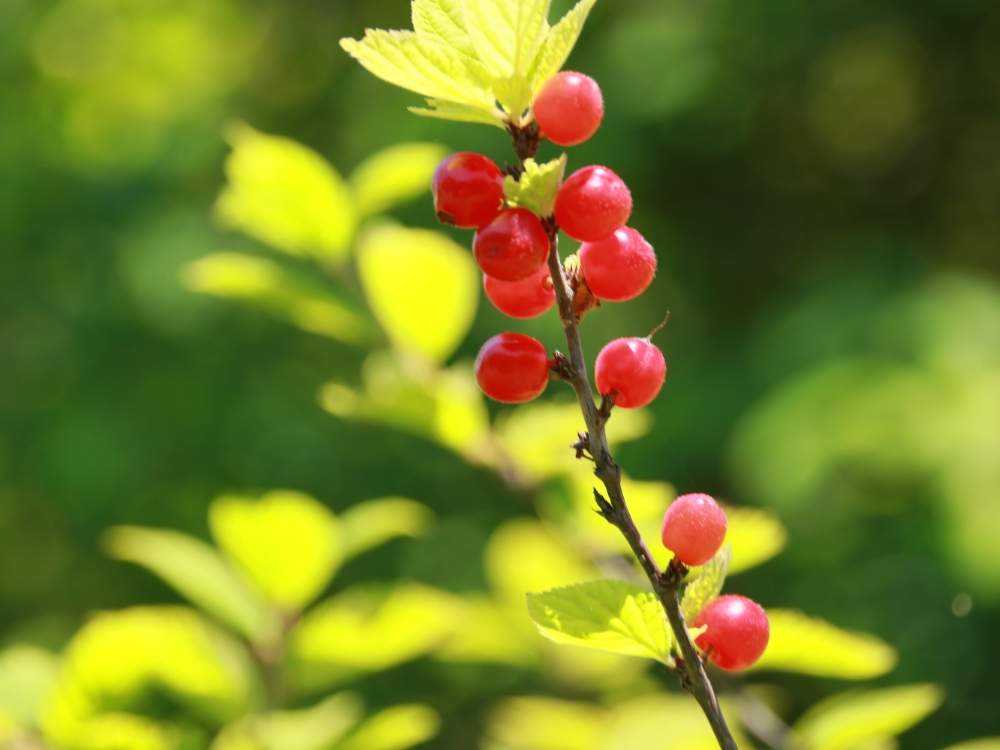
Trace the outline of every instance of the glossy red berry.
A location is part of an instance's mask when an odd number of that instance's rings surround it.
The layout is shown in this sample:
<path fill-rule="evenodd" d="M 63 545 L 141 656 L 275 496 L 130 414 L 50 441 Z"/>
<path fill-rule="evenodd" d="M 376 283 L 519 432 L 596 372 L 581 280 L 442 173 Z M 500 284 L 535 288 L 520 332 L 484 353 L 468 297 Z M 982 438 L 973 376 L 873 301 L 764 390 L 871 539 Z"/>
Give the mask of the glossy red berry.
<path fill-rule="evenodd" d="M 544 137 L 559 146 L 574 146 L 589 140 L 599 128 L 604 117 L 604 103 L 600 86 L 591 78 L 578 72 L 564 71 L 551 78 L 541 89 L 533 103 L 534 115 Z"/>
<path fill-rule="evenodd" d="M 596 242 L 604 239 L 626 224 L 631 215 L 633 205 L 630 191 L 622 179 L 609 168 L 601 166 L 588 166 L 577 171 L 568 178 L 559 190 L 555 206 L 555 217 L 561 228 L 571 237 L 582 242 Z"/>
<path fill-rule="evenodd" d="M 519 281 L 508 282 L 499 280 L 484 274 L 484 288 L 486 295 L 498 310 L 513 318 L 526 319 L 538 316 L 550 309 L 555 301 L 555 293 L 548 267 L 544 263 L 535 273 Z"/>
<path fill-rule="evenodd" d="M 489 224 L 478 231 L 474 243 L 474 254 L 482 270 L 489 276 L 502 281 L 518 281 L 533 275 L 546 262 L 550 245 L 548 236 L 538 217 L 525 208 L 511 208 L 503 211 Z"/>
<path fill-rule="evenodd" d="M 725 595 L 712 600 L 691 624 L 695 627 L 707 626 L 707 630 L 696 639 L 696 644 L 707 653 L 710 660 L 722 669 L 729 671 L 743 670 L 751 666 L 763 655 L 769 640 L 769 623 L 766 613 L 760 605 L 748 598 L 737 595 Z"/>
<path fill-rule="evenodd" d="M 725 513 L 711 496 L 704 494 L 687 494 L 677 498 L 668 508 L 664 517 L 661 535 L 664 546 L 673 552 L 678 560 L 688 566 L 697 566 L 708 562 L 721 547 L 727 531 L 727 519 Z"/>
<path fill-rule="evenodd" d="M 442 161 L 435 173 L 432 186 L 437 216 L 441 222 L 464 228 L 479 228 L 491 222 L 502 210 L 504 198 L 504 177 L 499 168 L 492 160 L 480 154 L 468 152 L 461 152 L 449 156 Z"/>
<path fill-rule="evenodd" d="M 613 394 L 615 405 L 622 408 L 639 408 L 647 405 L 657 396 L 665 381 L 667 366 L 662 352 L 646 338 L 619 338 L 607 344 L 598 355 L 595 367 L 595 378 L 599 392 L 605 396 Z"/>
<path fill-rule="evenodd" d="M 475 365 L 476 378 L 481 389 L 491 399 L 504 403 L 521 403 L 533 400 L 545 390 L 549 377 L 549 364 L 547 352 L 542 343 L 532 337 L 517 333 L 506 332 L 493 337 L 484 344 L 479 353 Z"/>
<path fill-rule="evenodd" d="M 644 292 L 654 278 L 657 267 L 657 259 L 653 248 L 637 230 L 627 227 L 622 227 L 603 240 L 583 243 L 579 251 L 580 266 L 588 287 L 595 296 L 602 300 L 619 302 L 632 299 Z"/>

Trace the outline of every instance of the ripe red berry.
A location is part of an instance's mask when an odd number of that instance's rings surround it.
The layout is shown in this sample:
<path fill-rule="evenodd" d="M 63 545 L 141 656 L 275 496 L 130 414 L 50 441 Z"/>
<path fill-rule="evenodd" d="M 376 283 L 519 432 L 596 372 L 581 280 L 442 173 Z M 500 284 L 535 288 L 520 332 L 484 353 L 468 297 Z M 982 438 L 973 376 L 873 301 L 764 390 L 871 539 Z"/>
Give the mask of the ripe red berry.
<path fill-rule="evenodd" d="M 564 71 L 551 78 L 542 88 L 533 103 L 534 115 L 543 135 L 555 144 L 562 146 L 575 146 L 588 140 L 599 128 L 604 115 L 604 103 L 600 86 L 591 78 L 578 72 Z"/>
<path fill-rule="evenodd" d="M 579 250 L 580 265 L 587 285 L 593 294 L 601 300 L 621 302 L 632 299 L 640 295 L 649 286 L 655 275 L 657 267 L 657 259 L 653 248 L 637 230 L 627 227 L 622 227 L 603 240 L 584 243 Z"/>
<path fill-rule="evenodd" d="M 619 338 L 607 344 L 598 355 L 595 367 L 595 378 L 599 392 L 605 396 L 614 394 L 615 405 L 624 408 L 639 408 L 647 405 L 656 397 L 665 381 L 667 366 L 662 352 L 646 338 Z"/>
<path fill-rule="evenodd" d="M 721 547 L 727 531 L 727 519 L 725 513 L 711 496 L 704 494 L 689 494 L 678 497 L 669 507 L 664 516 L 661 535 L 664 546 L 673 552 L 678 560 L 688 566 L 697 566 L 708 562 Z"/>
<path fill-rule="evenodd" d="M 490 398 L 503 403 L 521 403 L 533 400 L 545 390 L 549 377 L 549 362 L 546 350 L 542 343 L 532 337 L 517 333 L 506 332 L 493 337 L 484 344 L 479 353 L 475 365 L 476 378 L 482 391 Z"/>
<path fill-rule="evenodd" d="M 696 639 L 696 643 L 718 667 L 728 671 L 738 671 L 750 667 L 763 655 L 769 640 L 769 623 L 766 613 L 760 605 L 748 598 L 737 595 L 725 595 L 715 599 L 707 605 L 692 623 L 694 627 L 707 626 L 707 630 Z"/>
<path fill-rule="evenodd" d="M 604 239 L 626 224 L 631 214 L 633 205 L 630 191 L 624 182 L 614 171 L 602 166 L 588 166 L 577 171 L 564 182 L 558 193 L 555 206 L 555 217 L 561 228 L 571 237 L 582 242 L 596 242 Z"/>
<path fill-rule="evenodd" d="M 492 160 L 480 154 L 468 152 L 461 152 L 449 156 L 442 161 L 435 173 L 432 185 L 436 212 L 440 221 L 463 228 L 479 228 L 491 222 L 502 210 L 504 198 L 504 178 L 499 168 Z"/>
<path fill-rule="evenodd" d="M 474 243 L 474 254 L 482 270 L 489 276 L 502 281 L 519 281 L 532 275 L 544 264 L 548 255 L 550 244 L 548 236 L 538 217 L 525 208 L 511 208 L 503 211 L 489 224 L 478 231 Z"/>
<path fill-rule="evenodd" d="M 519 281 L 508 282 L 499 280 L 484 274 L 484 288 L 486 295 L 497 309 L 513 318 L 526 319 L 535 317 L 545 312 L 553 306 L 556 296 L 547 264 L 543 264 L 535 273 Z"/>

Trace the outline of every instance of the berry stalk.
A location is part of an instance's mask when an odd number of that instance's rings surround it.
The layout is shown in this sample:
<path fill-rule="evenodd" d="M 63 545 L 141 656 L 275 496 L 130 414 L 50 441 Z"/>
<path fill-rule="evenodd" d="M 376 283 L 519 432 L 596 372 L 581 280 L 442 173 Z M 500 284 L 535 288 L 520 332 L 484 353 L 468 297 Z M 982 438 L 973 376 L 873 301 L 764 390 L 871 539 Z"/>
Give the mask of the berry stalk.
<path fill-rule="evenodd" d="M 605 487 L 607 499 L 595 490 L 595 497 L 601 515 L 620 531 L 638 560 L 666 612 L 669 623 L 682 654 L 677 663 L 681 684 L 699 703 L 713 731 L 722 750 L 738 750 L 700 656 L 688 633 L 680 605 L 680 589 L 687 569 L 675 561 L 663 572 L 657 566 L 630 513 L 621 484 L 621 471 L 610 451 L 605 429 L 613 404 L 608 398 L 598 409 L 588 374 L 574 306 L 573 294 L 558 251 L 558 226 L 553 218 L 543 222 L 551 244 L 547 261 L 556 296 L 558 312 L 563 326 L 568 349 L 568 361 L 560 361 L 558 374 L 571 385 L 577 396 L 588 433 L 580 438 L 595 463 L 595 474 Z M 532 157 L 537 149 L 537 141 L 512 126 L 511 131 L 515 150 L 520 161 Z"/>

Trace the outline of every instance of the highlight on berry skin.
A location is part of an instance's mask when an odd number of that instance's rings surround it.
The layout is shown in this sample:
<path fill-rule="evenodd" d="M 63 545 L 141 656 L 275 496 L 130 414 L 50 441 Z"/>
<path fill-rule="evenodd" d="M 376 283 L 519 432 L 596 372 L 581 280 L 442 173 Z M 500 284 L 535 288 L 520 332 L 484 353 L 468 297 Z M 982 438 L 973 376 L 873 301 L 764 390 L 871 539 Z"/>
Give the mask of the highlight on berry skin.
<path fill-rule="evenodd" d="M 661 532 L 661 539 L 664 546 L 674 553 L 675 558 L 685 565 L 690 567 L 702 565 L 711 560 L 721 547 L 727 532 L 727 518 L 725 513 L 712 497 L 705 494 L 695 493 L 681 496 L 675 499 L 668 508 L 664 517 Z"/>
<path fill-rule="evenodd" d="M 432 187 L 436 214 L 441 222 L 462 228 L 477 229 L 493 221 L 502 210 L 504 198 L 504 177 L 498 166 L 486 156 L 471 152 L 459 152 L 446 157 L 437 168 L 433 178 Z"/>
<path fill-rule="evenodd" d="M 769 621 L 763 608 L 751 599 L 738 595 L 725 595 L 712 600 L 691 623 L 693 628 L 707 627 L 706 631 L 696 638 L 695 643 L 717 667 L 727 671 L 739 671 L 747 669 L 757 662 L 766 650 L 770 635 Z"/>
<path fill-rule="evenodd" d="M 557 195 L 555 207 L 555 217 L 561 229 L 572 238 L 582 242 L 593 242 L 604 240 L 627 223 L 632 213 L 633 203 L 631 193 L 623 180 L 612 170 L 603 166 L 587 166 L 573 173 L 562 185 Z"/>
<path fill-rule="evenodd" d="M 654 279 L 657 269 L 657 259 L 654 249 L 638 231 L 630 227 L 622 227 L 603 240 L 584 243 L 579 249 L 580 267 L 588 287 L 595 297 L 604 301 L 621 302 L 636 298 L 643 293 Z"/>
<path fill-rule="evenodd" d="M 629 409 L 641 408 L 652 402 L 659 393 L 665 381 L 667 370 L 666 361 L 660 349 L 647 338 L 619 338 L 607 344 L 598 355 L 595 365 L 595 379 L 599 393 L 603 396 L 613 398 L 615 407 Z"/>
<path fill-rule="evenodd" d="M 548 236 L 539 218 L 529 210 L 522 208 L 510 208 L 504 210 L 490 223 L 477 232 L 474 242 L 474 254 L 477 262 L 484 273 L 498 280 L 511 282 L 522 280 L 536 273 L 545 263 L 549 253 L 550 243 Z"/>
<path fill-rule="evenodd" d="M 540 341 L 524 334 L 505 332 L 491 338 L 482 346 L 475 363 L 475 373 L 478 384 L 485 395 L 499 403 L 516 404 L 532 401 L 543 393 L 549 381 L 549 358 L 545 347 Z"/>
<path fill-rule="evenodd" d="M 535 273 L 519 281 L 502 281 L 484 274 L 483 280 L 484 292 L 492 304 L 501 312 L 515 319 L 529 319 L 539 316 L 552 308 L 556 300 L 556 295 L 548 267 L 544 262 Z"/>
<path fill-rule="evenodd" d="M 534 116 L 543 136 L 556 145 L 567 147 L 578 145 L 590 139 L 599 129 L 604 117 L 604 100 L 600 87 L 595 80 L 581 73 L 570 71 L 563 71 L 552 77 L 542 88 L 534 100 L 533 108 Z"/>

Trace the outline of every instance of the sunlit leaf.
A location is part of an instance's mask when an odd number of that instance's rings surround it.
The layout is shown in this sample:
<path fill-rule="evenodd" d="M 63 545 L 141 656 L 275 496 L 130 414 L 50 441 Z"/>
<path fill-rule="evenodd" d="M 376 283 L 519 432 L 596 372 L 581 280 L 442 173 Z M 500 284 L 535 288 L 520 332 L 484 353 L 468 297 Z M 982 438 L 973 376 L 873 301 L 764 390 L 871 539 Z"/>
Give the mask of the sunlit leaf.
<path fill-rule="evenodd" d="M 468 32 L 462 0 L 411 0 L 411 11 L 413 28 L 420 36 L 434 40 L 443 45 L 450 47 L 469 58 L 478 59 L 474 46 Z"/>
<path fill-rule="evenodd" d="M 317 153 L 290 139 L 265 134 L 240 124 L 231 130 L 229 137 L 233 150 L 226 163 L 227 185 L 219 197 L 216 209 L 221 221 L 285 252 L 337 262 L 345 261 L 356 222 L 355 210 L 350 192 L 335 169 Z"/>
<path fill-rule="evenodd" d="M 468 596 L 463 598 L 458 618 L 461 625 L 435 653 L 438 658 L 446 662 L 497 663 L 519 666 L 530 666 L 538 662 L 538 639 L 533 629 L 525 630 L 523 622 L 515 616 L 515 610 L 499 601 L 480 596 Z M 521 615 L 523 605 L 520 601 L 516 613 Z"/>
<path fill-rule="evenodd" d="M 634 750 L 638 748 L 668 748 L 672 750 L 716 750 L 719 746 L 705 717 L 695 702 L 685 695 L 654 694 L 629 700 L 616 706 L 606 726 L 604 739 L 598 750 Z M 739 732 L 739 727 L 735 722 L 729 721 L 730 728 L 734 733 L 738 746 L 742 748 L 751 746 Z M 723 713 L 727 716 L 733 715 L 723 700 L 722 705 Z"/>
<path fill-rule="evenodd" d="M 439 99 L 430 98 L 426 100 L 427 107 L 418 107 L 414 106 L 408 107 L 408 111 L 419 116 L 444 120 L 468 123 L 473 123 L 489 125 L 503 129 L 504 122 L 499 111 L 487 112 L 482 109 Z"/>
<path fill-rule="evenodd" d="M 949 746 L 946 750 L 1000 750 L 1000 736 L 995 737 L 987 737 L 975 739 Z"/>
<path fill-rule="evenodd" d="M 345 559 L 358 555 L 369 549 L 379 546 L 389 540 L 399 536 L 414 537 L 422 533 L 429 525 L 433 519 L 433 514 L 425 505 L 406 498 L 384 498 L 362 502 L 353 506 L 340 515 Z"/>
<path fill-rule="evenodd" d="M 853 692 L 834 696 L 813 707 L 794 726 L 795 735 L 811 750 L 851 750 L 869 740 L 898 735 L 920 722 L 939 707 L 944 699 L 944 693 L 938 686 L 926 684 Z"/>
<path fill-rule="evenodd" d="M 257 598 L 231 566 L 208 544 L 179 532 L 135 527 L 115 527 L 104 536 L 105 548 L 113 557 L 143 566 L 161 578 L 188 600 L 253 640 L 266 639 L 273 631 L 275 624 L 263 602 Z"/>
<path fill-rule="evenodd" d="M 866 679 L 885 674 L 895 666 L 898 656 L 893 648 L 874 636 L 842 630 L 824 621 L 790 610 L 768 609 L 771 632 L 769 646 L 755 668 L 803 673 L 818 676 L 846 679 Z"/>
<path fill-rule="evenodd" d="M 333 750 L 405 750 L 428 740 L 437 734 L 440 724 L 440 719 L 437 713 L 427 706 L 413 704 L 395 706 L 380 712 L 365 721 L 347 738 L 342 742 L 337 744 Z"/>
<path fill-rule="evenodd" d="M 322 592 L 343 559 L 344 545 L 341 525 L 333 514 L 323 505 L 309 496 L 294 491 L 273 491 L 258 499 L 240 496 L 223 496 L 213 502 L 208 513 L 212 533 L 220 547 L 237 563 L 264 596 L 270 601 L 290 611 L 295 611 L 306 605 Z"/>
<path fill-rule="evenodd" d="M 488 719 L 486 750 L 598 750 L 608 717 L 608 712 L 601 707 L 593 704 L 538 697 L 525 697 L 506 699 L 496 707 Z"/>
<path fill-rule="evenodd" d="M 529 613 L 543 635 L 558 643 L 581 646 L 626 655 L 655 659 L 664 663 L 671 663 L 670 650 L 673 641 L 662 606 L 653 593 L 620 581 L 604 580 L 570 586 L 528 596 Z"/>
<path fill-rule="evenodd" d="M 505 180 L 505 195 L 510 202 L 527 209 L 539 216 L 552 216 L 556 196 L 563 179 L 568 158 L 564 153 L 561 157 L 539 165 L 534 159 L 527 159 L 524 163 L 524 172 L 517 181 L 510 175 Z"/>
<path fill-rule="evenodd" d="M 500 80 L 518 76 L 524 78 L 537 54 L 540 45 L 548 29 L 547 18 L 551 0 L 460 0 L 465 14 L 467 32 L 472 41 L 478 56 L 493 77 Z M 519 115 L 518 111 L 511 114 Z"/>
<path fill-rule="evenodd" d="M 58 662 L 55 656 L 44 650 L 28 646 L 15 646 L 0 653 L 0 716 L 8 717 L 12 726 L 15 722 L 24 726 L 37 726 L 40 710 L 55 682 L 58 668 Z"/>
<path fill-rule="evenodd" d="M 707 563 L 692 571 L 690 580 L 685 587 L 681 605 L 682 611 L 687 622 L 694 620 L 707 603 L 719 595 L 722 590 L 732 556 L 731 548 L 725 544 L 722 549 Z"/>
<path fill-rule="evenodd" d="M 305 709 L 273 712 L 248 716 L 225 728 L 212 744 L 211 750 L 327 750 L 349 733 L 362 717 L 362 707 L 357 698 L 348 694 L 338 694 L 327 699 L 315 706 Z"/>
<path fill-rule="evenodd" d="M 548 32 L 537 55 L 530 73 L 530 79 L 533 91 L 537 91 L 544 83 L 561 70 L 575 46 L 589 14 L 597 0 L 580 0 L 575 7 L 555 25 Z"/>
<path fill-rule="evenodd" d="M 438 165 L 448 152 L 444 147 L 434 143 L 401 143 L 379 152 L 362 162 L 349 177 L 359 215 L 366 216 L 380 213 L 400 203 L 422 195 L 429 195 L 431 179 Z"/>
<path fill-rule="evenodd" d="M 440 233 L 385 225 L 371 230 L 363 236 L 358 251 L 359 272 L 370 306 L 395 346 L 402 351 L 415 353 L 434 360 L 443 360 L 450 355 L 465 336 L 472 322 L 479 299 L 480 275 L 468 252 Z"/>
<path fill-rule="evenodd" d="M 236 252 L 219 252 L 204 257 L 187 265 L 183 271 L 182 277 L 187 287 L 194 291 L 219 297 L 239 300 L 253 305 L 306 331 L 352 344 L 361 344 L 371 340 L 374 333 L 372 323 L 353 306 L 339 299 L 330 288 L 265 258 Z"/>
<path fill-rule="evenodd" d="M 729 567 L 729 573 L 734 574 L 756 566 L 770 559 L 779 553 L 785 546 L 787 535 L 785 528 L 775 515 L 767 511 L 748 507 L 725 506 L 728 523 L 728 527 L 725 543 L 732 547 L 732 560 Z"/>

